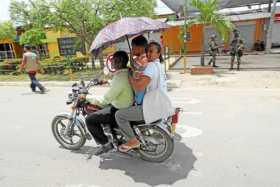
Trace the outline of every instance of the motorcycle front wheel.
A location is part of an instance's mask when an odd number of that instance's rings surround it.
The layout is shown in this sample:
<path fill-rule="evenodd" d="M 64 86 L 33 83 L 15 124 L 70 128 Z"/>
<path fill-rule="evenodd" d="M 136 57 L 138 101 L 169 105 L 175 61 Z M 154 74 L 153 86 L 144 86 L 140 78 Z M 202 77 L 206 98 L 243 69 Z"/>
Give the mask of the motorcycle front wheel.
<path fill-rule="evenodd" d="M 68 134 L 65 132 L 68 124 L 72 124 L 70 122 L 70 117 L 67 115 L 59 115 L 55 117 L 52 122 L 52 132 L 55 138 L 60 145 L 64 148 L 71 150 L 76 150 L 80 149 L 84 145 L 86 141 L 86 137 L 85 137 L 83 128 L 79 125 L 75 123 L 80 123 L 77 121 L 75 121 L 73 125 L 73 129 L 72 127 Z"/>

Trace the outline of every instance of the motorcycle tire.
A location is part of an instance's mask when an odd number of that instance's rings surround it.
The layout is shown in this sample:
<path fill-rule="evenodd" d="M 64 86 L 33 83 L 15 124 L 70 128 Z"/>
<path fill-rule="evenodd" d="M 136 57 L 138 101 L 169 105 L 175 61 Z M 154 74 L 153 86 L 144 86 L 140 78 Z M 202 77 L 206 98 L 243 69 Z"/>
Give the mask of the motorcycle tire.
<path fill-rule="evenodd" d="M 149 127 L 149 129 L 154 130 L 152 131 L 156 132 L 162 136 L 165 141 L 165 146 L 164 150 L 161 154 L 157 155 L 153 155 L 143 149 L 143 148 L 141 145 L 140 147 L 138 151 L 138 152 L 140 155 L 141 159 L 142 159 L 149 162 L 162 162 L 169 158 L 172 154 L 174 151 L 174 141 L 172 137 L 164 130 L 156 126 L 152 127 Z M 144 129 L 140 130 L 141 131 Z"/>
<path fill-rule="evenodd" d="M 57 141 L 63 148 L 71 150 L 77 150 L 84 146 L 85 142 L 86 142 L 86 138 L 84 134 L 84 131 L 80 125 L 74 125 L 78 128 L 78 132 L 79 130 L 81 134 L 80 140 L 76 143 L 72 144 L 66 141 L 65 140 L 60 133 L 59 131 L 58 133 L 58 125 L 61 120 L 69 120 L 69 116 L 67 115 L 59 115 L 55 117 L 52 122 L 52 132 L 54 136 Z M 77 123 L 79 123 L 78 120 Z"/>

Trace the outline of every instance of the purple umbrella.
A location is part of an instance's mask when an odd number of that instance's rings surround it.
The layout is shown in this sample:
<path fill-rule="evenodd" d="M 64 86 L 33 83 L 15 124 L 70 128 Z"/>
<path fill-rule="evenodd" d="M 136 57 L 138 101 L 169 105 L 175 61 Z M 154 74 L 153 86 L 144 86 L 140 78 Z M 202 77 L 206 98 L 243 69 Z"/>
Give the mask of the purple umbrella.
<path fill-rule="evenodd" d="M 169 25 L 161 21 L 150 19 L 152 18 L 142 17 L 127 17 L 119 20 L 108 25 L 101 30 L 96 37 L 91 46 L 90 51 L 95 55 L 97 55 L 99 51 L 105 48 L 114 43 L 127 39 L 132 36 L 145 33 L 145 32 L 158 31 L 165 29 L 169 27 Z M 129 41 L 128 43 L 128 44 L 130 48 Z"/>

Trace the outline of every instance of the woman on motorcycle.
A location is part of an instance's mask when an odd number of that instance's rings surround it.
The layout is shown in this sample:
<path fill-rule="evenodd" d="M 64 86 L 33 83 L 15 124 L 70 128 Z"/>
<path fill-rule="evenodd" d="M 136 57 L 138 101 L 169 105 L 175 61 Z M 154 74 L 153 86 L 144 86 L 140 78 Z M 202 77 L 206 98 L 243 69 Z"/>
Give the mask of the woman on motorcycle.
<path fill-rule="evenodd" d="M 147 52 L 147 57 L 149 62 L 142 76 L 138 79 L 128 78 L 134 90 L 146 90 L 146 93 L 158 89 L 158 85 L 162 91 L 167 92 L 167 89 L 165 77 L 165 73 L 161 64 L 162 60 L 161 51 L 161 45 L 156 42 L 152 42 L 148 45 Z M 126 152 L 134 148 L 138 148 L 140 145 L 140 143 L 136 137 L 133 130 L 130 125 L 130 121 L 143 121 L 144 119 L 143 113 L 143 109 L 141 105 L 136 105 L 138 106 L 133 106 L 129 108 L 123 109 L 118 110 L 115 115 L 118 124 L 120 129 L 126 134 L 128 138 L 128 142 L 118 147 L 121 152 Z M 158 81 L 159 76 L 160 80 Z M 159 86 L 158 84 L 159 81 Z"/>
<path fill-rule="evenodd" d="M 107 138 L 103 131 L 101 124 L 108 124 L 112 125 L 116 124 L 115 117 L 115 112 L 120 109 L 127 108 L 131 106 L 133 102 L 133 92 L 130 84 L 128 80 L 128 70 L 127 66 L 129 58 L 126 52 L 122 51 L 118 51 L 113 54 L 112 65 L 116 71 L 113 76 L 110 89 L 101 99 L 93 98 L 92 99 L 89 95 L 85 98 L 91 103 L 97 105 L 103 108 L 103 109 L 91 114 L 86 117 L 86 124 L 88 129 L 94 138 L 97 143 L 102 145 L 100 149 L 95 153 L 96 155 L 101 154 L 108 151 L 113 148 L 110 142 L 109 144 Z"/>

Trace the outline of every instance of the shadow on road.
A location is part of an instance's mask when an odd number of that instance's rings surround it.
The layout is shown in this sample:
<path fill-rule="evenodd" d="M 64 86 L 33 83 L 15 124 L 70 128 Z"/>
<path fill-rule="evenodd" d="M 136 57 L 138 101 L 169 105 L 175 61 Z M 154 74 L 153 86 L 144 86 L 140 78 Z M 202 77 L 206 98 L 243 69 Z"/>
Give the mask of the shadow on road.
<path fill-rule="evenodd" d="M 75 153 L 87 155 L 87 160 L 91 159 L 94 154 L 97 150 L 99 148 L 95 147 L 88 146 L 84 146 L 78 150 L 71 150 L 72 153 Z"/>
<path fill-rule="evenodd" d="M 149 185 L 154 186 L 162 184 L 167 184 L 171 185 L 180 180 L 185 179 L 188 177 L 189 172 L 193 169 L 194 163 L 197 160 L 193 153 L 191 149 L 189 148 L 183 143 L 179 141 L 176 141 L 175 150 L 171 158 L 166 161 L 162 163 L 152 163 L 141 160 L 136 157 L 120 156 L 120 153 L 113 153 L 108 155 L 102 156 L 103 159 L 101 160 L 99 168 L 104 170 L 111 169 L 121 170 L 125 172 L 125 175 L 130 176 L 135 182 L 140 183 L 144 183 Z"/>

